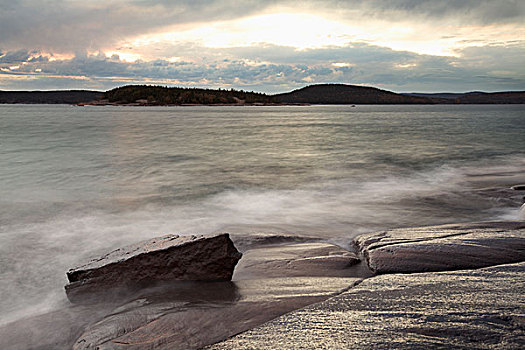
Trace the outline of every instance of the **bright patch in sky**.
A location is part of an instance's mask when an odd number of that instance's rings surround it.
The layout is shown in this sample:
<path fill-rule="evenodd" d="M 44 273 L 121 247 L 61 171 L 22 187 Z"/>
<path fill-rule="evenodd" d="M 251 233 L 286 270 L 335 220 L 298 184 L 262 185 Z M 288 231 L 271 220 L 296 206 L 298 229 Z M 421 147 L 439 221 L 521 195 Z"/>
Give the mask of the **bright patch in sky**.
<path fill-rule="evenodd" d="M 332 21 L 313 14 L 280 13 L 256 16 L 238 20 L 217 22 L 185 30 L 176 30 L 140 37 L 132 41 L 129 46 L 138 48 L 161 43 L 188 42 L 197 43 L 209 48 L 220 48 L 243 47 L 261 44 L 271 44 L 281 46 L 289 46 L 298 49 L 317 48 L 331 46 L 343 46 L 349 43 L 354 35 L 359 35 L 361 31 L 357 28 L 352 28 L 336 21 Z"/>
<path fill-rule="evenodd" d="M 341 68 L 345 67 L 349 67 L 353 66 L 353 64 L 344 62 L 336 62 L 331 64 L 335 67 Z"/>
<path fill-rule="evenodd" d="M 294 47 L 298 49 L 317 48 L 328 46 L 342 46 L 349 42 L 352 36 L 358 33 L 358 31 L 336 21 L 331 21 L 319 16 L 311 14 L 281 13 L 257 16 L 229 23 L 222 23 L 208 28 L 210 31 L 200 38 L 207 47 L 225 47 L 246 46 L 257 43 L 270 43 L 276 45 Z M 194 34 L 200 35 L 198 28 Z"/>
<path fill-rule="evenodd" d="M 292 13 L 284 12 L 256 16 L 230 21 L 218 21 L 190 28 L 174 28 L 165 32 L 144 35 L 122 44 L 121 47 L 131 47 L 135 53 L 125 50 L 111 51 L 106 54 L 117 54 L 126 61 L 133 62 L 142 56 L 146 57 L 151 55 L 154 47 L 157 54 L 163 51 L 167 52 L 174 43 L 195 43 L 210 48 L 225 48 L 254 46 L 264 44 L 293 47 L 297 50 L 331 47 L 342 47 L 356 43 L 363 43 L 385 47 L 395 50 L 442 56 L 456 56 L 456 49 L 471 45 L 475 42 L 487 42 L 503 33 L 493 28 L 489 31 L 479 27 L 471 27 L 458 32 L 457 27 L 436 27 L 436 23 L 430 24 L 398 21 L 394 23 L 376 19 L 356 19 L 351 21 L 332 18 L 328 15 L 305 13 Z"/>
<path fill-rule="evenodd" d="M 125 62 L 135 62 L 140 59 L 141 59 L 141 55 L 139 54 L 129 52 L 113 51 L 109 51 L 104 53 L 106 56 L 110 57 L 114 56 L 118 56 L 119 59 Z"/>
<path fill-rule="evenodd" d="M 380 1 L 259 0 L 246 9 L 247 3 L 228 0 L 178 1 L 125 0 L 59 1 L 62 5 L 53 7 L 36 0 L 27 0 L 23 2 L 10 1 L 11 11 L 0 11 L 0 89 L 35 87 L 10 83 L 27 73 L 29 79 L 38 79 L 42 87 L 77 87 L 78 76 L 92 80 L 93 86 L 110 87 L 127 83 L 151 83 L 240 87 L 280 92 L 309 83 L 338 82 L 377 85 L 410 91 L 425 89 L 463 90 L 483 88 L 490 85 L 492 89 L 523 89 L 524 80 L 523 55 L 525 51 L 525 2 L 513 0 L 414 1 L 410 0 Z"/>
<path fill-rule="evenodd" d="M 347 46 L 353 43 L 362 43 L 389 48 L 398 51 L 406 51 L 422 54 L 440 56 L 458 56 L 457 51 L 465 47 L 490 44 L 503 40 L 514 38 L 518 35 L 525 35 L 524 28 L 517 28 L 513 25 L 507 26 L 471 26 L 459 27 L 444 23 L 417 22 L 412 19 L 399 19 L 394 22 L 390 22 L 384 19 L 378 19 L 357 17 L 352 19 L 337 18 L 330 14 L 280 12 L 227 21 L 215 21 L 192 27 L 176 27 L 164 32 L 143 35 L 122 44 L 121 47 L 132 47 L 134 52 L 125 50 L 113 51 L 126 61 L 132 62 L 141 57 L 149 58 L 164 53 L 167 57 L 174 56 L 170 49 L 174 44 L 189 43 L 217 49 L 224 48 L 257 46 L 263 44 L 292 47 L 298 50 Z"/>

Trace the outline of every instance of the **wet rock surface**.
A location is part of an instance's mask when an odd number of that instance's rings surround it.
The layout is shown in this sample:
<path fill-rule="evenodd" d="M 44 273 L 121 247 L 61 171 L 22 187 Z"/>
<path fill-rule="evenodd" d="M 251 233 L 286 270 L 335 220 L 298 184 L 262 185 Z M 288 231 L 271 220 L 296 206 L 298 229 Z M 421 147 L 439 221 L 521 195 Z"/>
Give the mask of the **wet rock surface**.
<path fill-rule="evenodd" d="M 348 268 L 361 262 L 355 253 L 347 251 L 330 244 L 318 242 L 293 244 L 249 250 L 245 254 L 245 258 L 239 262 L 239 266 L 234 275 L 237 280 L 241 279 L 261 277 L 300 276 L 326 276 L 329 270 L 329 276 L 336 277 L 350 277 L 357 270 Z"/>
<path fill-rule="evenodd" d="M 291 234 L 285 234 L 279 233 L 277 234 L 269 232 L 271 233 L 255 233 L 247 235 L 245 234 L 231 234 L 232 240 L 239 251 L 244 252 L 250 249 L 256 249 L 262 246 L 280 245 L 281 246 L 289 244 L 309 243 L 322 241 L 322 239 L 315 237 L 302 236 Z"/>
<path fill-rule="evenodd" d="M 199 282 L 189 281 L 161 282 L 116 299 L 102 296 L 88 304 L 74 304 L 52 313 L 18 321 L 0 328 L 0 349 L 26 349 L 30 348 L 55 349 L 197 349 L 252 328 L 290 311 L 321 301 L 338 294 L 354 285 L 370 274 L 367 267 L 360 264 L 343 267 L 355 261 L 352 254 L 336 246 L 325 243 L 298 243 L 283 245 L 274 245 L 275 239 L 268 239 L 268 244 L 248 249 L 237 266 L 231 282 Z"/>
<path fill-rule="evenodd" d="M 68 271 L 67 276 L 70 283 L 65 287 L 68 297 L 71 301 L 79 301 L 90 293 L 96 293 L 111 288 L 128 288 L 160 281 L 187 280 L 214 281 L 225 281 L 230 280 L 235 266 L 242 254 L 235 248 L 227 233 L 214 236 L 183 236 L 171 235 L 155 238 L 115 250 L 84 265 Z"/>
<path fill-rule="evenodd" d="M 292 312 L 225 341 L 205 348 L 215 350 L 226 349 L 425 349 L 524 349 L 525 342 L 525 262 L 472 270 L 465 270 L 450 272 L 382 275 L 367 279 L 357 286 L 342 294 L 317 304 Z"/>
<path fill-rule="evenodd" d="M 207 349 L 329 349 L 350 348 L 354 349 L 439 348 L 524 349 L 525 333 L 525 262 L 468 270 L 404 274 L 373 275 L 366 262 L 359 262 L 356 255 L 331 244 L 279 235 L 262 235 L 252 238 L 239 236 L 244 248 L 244 255 L 237 265 L 231 282 L 158 281 L 144 289 L 131 291 L 127 296 L 114 299 L 101 296 L 90 304 L 74 304 L 56 311 L 0 327 L 0 349 L 48 348 L 61 349 L 197 349 L 212 343 Z M 356 249 L 370 261 L 384 262 L 384 266 L 396 266 L 406 269 L 449 269 L 461 266 L 477 267 L 484 263 L 496 264 L 513 259 L 523 259 L 523 239 L 525 222 L 493 222 L 391 230 L 359 236 L 354 241 Z M 398 253 L 387 256 L 381 249 L 399 247 Z M 375 260 L 371 259 L 373 251 L 380 252 Z"/>
<path fill-rule="evenodd" d="M 139 296 L 111 313 L 103 319 L 88 326 L 75 342 L 73 349 L 118 349 L 122 348 L 141 349 L 196 349 L 249 329 L 290 311 L 325 299 L 347 289 L 355 283 L 362 281 L 360 277 L 345 277 L 351 274 L 349 267 L 356 263 L 354 255 L 338 247 L 325 243 L 302 243 L 289 245 L 262 247 L 246 251 L 237 268 L 232 283 L 212 283 L 187 285 L 185 293 L 181 291 L 181 286 L 173 285 L 170 292 L 162 289 Z M 174 296 L 178 290 L 179 298 Z"/>
<path fill-rule="evenodd" d="M 196 349 L 223 340 L 228 337 L 250 329 L 285 313 L 328 298 L 350 287 L 359 279 L 320 277 L 316 278 L 302 277 L 242 280 L 225 286 L 213 281 L 210 285 L 193 286 L 191 294 L 197 289 L 205 289 L 208 293 L 197 298 L 190 297 L 174 298 L 172 293 L 161 292 L 162 296 L 154 294 L 147 294 L 114 309 L 107 316 L 96 322 L 90 324 L 74 342 L 73 349 Z M 217 295 L 225 295 L 224 299 L 218 298 Z"/>
<path fill-rule="evenodd" d="M 477 268 L 509 263 L 518 262 L 525 260 L 525 222 L 488 222 L 486 223 L 462 224 L 398 229 L 362 235 L 354 239 L 354 243 L 359 251 L 365 258 L 371 270 L 377 273 L 403 273 L 454 270 L 458 269 Z"/>

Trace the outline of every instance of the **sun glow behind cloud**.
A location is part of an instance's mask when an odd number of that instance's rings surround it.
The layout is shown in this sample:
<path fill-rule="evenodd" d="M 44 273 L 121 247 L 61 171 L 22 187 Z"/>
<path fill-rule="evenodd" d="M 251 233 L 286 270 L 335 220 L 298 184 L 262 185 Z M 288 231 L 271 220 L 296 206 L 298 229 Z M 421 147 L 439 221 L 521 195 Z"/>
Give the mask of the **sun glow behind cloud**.
<path fill-rule="evenodd" d="M 237 2 L 222 0 L 164 2 L 120 0 L 84 5 L 69 2 L 70 7 L 49 14 L 34 0 L 28 0 L 27 5 L 34 1 L 35 10 L 32 16 L 43 20 L 27 27 L 17 27 L 23 20 L 24 11 L 16 11 L 22 18 L 16 21 L 0 14 L 0 29 L 6 28 L 0 38 L 1 88 L 8 88 L 10 79 L 26 74 L 50 81 L 61 75 L 90 77 L 94 82 L 115 81 L 117 85 L 132 80 L 138 83 L 148 81 L 175 84 L 244 87 L 281 91 L 307 83 L 342 82 L 382 86 L 395 85 L 411 91 L 414 82 L 435 89 L 437 79 L 454 83 L 450 86 L 457 88 L 458 74 L 462 74 L 465 85 L 479 88 L 478 78 L 513 88 L 525 81 L 522 60 L 525 44 L 524 6 L 514 6 L 512 0 L 499 2 L 466 0 L 462 3 L 422 1 L 416 6 L 412 0 L 397 0 L 393 2 L 325 1 L 254 1 L 249 8 L 243 8 Z M 66 31 L 50 31 L 58 22 Z M 496 8 L 507 8 L 506 13 L 494 12 Z"/>
<path fill-rule="evenodd" d="M 244 47 L 266 44 L 291 47 L 299 50 L 332 46 L 343 46 L 349 43 L 355 35 L 360 35 L 361 30 L 357 28 L 351 28 L 341 23 L 312 14 L 300 13 L 273 13 L 236 20 L 216 22 L 181 30 L 177 28 L 161 33 L 150 34 L 141 36 L 123 45 L 139 50 L 153 46 L 169 46 L 169 43 L 179 43 L 184 42 L 195 43 L 208 48 L 221 48 Z"/>
<path fill-rule="evenodd" d="M 270 13 L 233 20 L 202 23 L 191 27 L 187 26 L 168 28 L 162 32 L 146 34 L 121 43 L 122 50 L 108 50 L 106 54 L 118 54 L 122 59 L 132 62 L 142 57 L 146 59 L 158 58 L 159 53 L 166 58 L 180 55 L 169 50 L 176 44 L 188 43 L 214 49 L 268 45 L 291 47 L 297 50 L 313 49 L 327 47 L 343 47 L 358 43 L 364 43 L 392 49 L 398 51 L 405 51 L 428 55 L 443 56 L 457 56 L 459 49 L 470 46 L 490 44 L 496 41 L 516 37 L 517 31 L 525 34 L 524 29 L 513 26 L 485 27 L 481 26 L 459 27 L 450 24 L 422 23 L 409 19 L 390 22 L 384 19 L 363 18 L 347 19 L 338 17 L 332 13 L 297 13 L 287 10 L 282 12 Z"/>
<path fill-rule="evenodd" d="M 142 58 L 140 54 L 123 51 L 120 51 L 116 50 L 114 51 L 108 51 L 104 52 L 105 55 L 109 57 L 115 57 L 115 59 L 121 60 L 125 62 L 135 62 L 141 59 Z"/>
<path fill-rule="evenodd" d="M 348 43 L 354 35 L 358 34 L 359 30 L 347 26 L 341 23 L 329 20 L 313 14 L 299 13 L 278 13 L 252 17 L 230 23 L 222 23 L 210 28 L 211 32 L 200 38 L 206 47 L 224 47 L 247 46 L 255 44 L 266 43 L 281 46 L 289 46 L 298 49 L 318 48 L 328 46 L 342 46 Z"/>

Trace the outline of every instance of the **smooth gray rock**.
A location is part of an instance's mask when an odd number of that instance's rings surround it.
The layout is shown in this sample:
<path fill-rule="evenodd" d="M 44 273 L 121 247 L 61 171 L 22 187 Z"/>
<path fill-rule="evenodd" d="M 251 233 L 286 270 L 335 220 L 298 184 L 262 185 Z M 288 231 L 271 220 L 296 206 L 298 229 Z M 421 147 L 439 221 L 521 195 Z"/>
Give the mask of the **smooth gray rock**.
<path fill-rule="evenodd" d="M 69 299 L 73 301 L 79 296 L 91 292 L 98 292 L 117 287 L 129 287 L 163 281 L 185 280 L 200 281 L 227 281 L 231 279 L 235 265 L 243 255 L 235 248 L 227 233 L 214 236 L 183 236 L 171 235 L 155 238 L 115 250 L 86 264 L 68 271 L 67 276 L 70 283 L 65 288 Z"/>
<path fill-rule="evenodd" d="M 488 222 L 486 223 L 460 224 L 398 229 L 361 235 L 354 239 L 354 243 L 359 251 L 365 258 L 371 270 L 377 273 L 404 273 L 434 271 L 441 271 L 485 267 L 501 264 L 519 262 L 525 260 L 525 222 Z"/>
<path fill-rule="evenodd" d="M 269 349 L 525 349 L 525 262 L 474 270 L 464 270 L 452 272 L 409 274 L 392 274 L 373 277 L 344 293 L 320 303 L 289 313 L 258 327 L 207 348 L 215 350 L 252 349 L 264 350 Z"/>

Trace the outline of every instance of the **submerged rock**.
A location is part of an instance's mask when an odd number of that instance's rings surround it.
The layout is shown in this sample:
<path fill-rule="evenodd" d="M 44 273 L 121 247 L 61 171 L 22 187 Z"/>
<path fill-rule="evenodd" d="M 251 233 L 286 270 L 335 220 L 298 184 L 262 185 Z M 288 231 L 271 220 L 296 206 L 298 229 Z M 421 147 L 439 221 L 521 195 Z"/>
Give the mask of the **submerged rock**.
<path fill-rule="evenodd" d="M 110 288 L 127 287 L 148 284 L 152 282 L 181 280 L 200 281 L 226 281 L 231 280 L 234 268 L 242 254 L 235 248 L 227 233 L 214 236 L 185 236 L 171 235 L 155 238 L 115 250 L 86 264 L 68 271 L 67 276 L 70 283 L 65 287 L 68 298 L 73 301 L 77 296 L 91 292 L 99 292 Z"/>
<path fill-rule="evenodd" d="M 365 234 L 355 238 L 354 243 L 366 259 L 371 270 L 377 273 L 403 273 L 452 270 L 484 267 L 501 264 L 519 262 L 525 260 L 525 222 L 489 222 L 486 223 L 445 225 L 426 227 L 395 229 L 378 233 Z"/>

